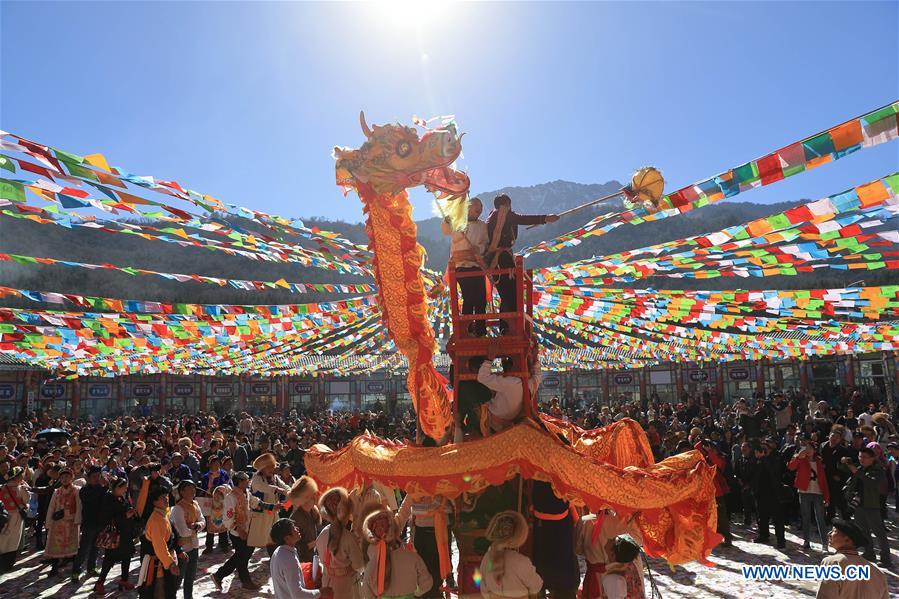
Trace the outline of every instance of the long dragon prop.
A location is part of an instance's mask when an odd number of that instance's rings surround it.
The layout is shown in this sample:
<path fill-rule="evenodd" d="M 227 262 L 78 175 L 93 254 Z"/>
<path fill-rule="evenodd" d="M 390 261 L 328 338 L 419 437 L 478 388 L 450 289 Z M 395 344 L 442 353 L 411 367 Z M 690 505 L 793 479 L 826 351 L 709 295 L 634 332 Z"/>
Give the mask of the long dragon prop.
<path fill-rule="evenodd" d="M 428 313 L 427 295 L 421 271 L 425 254 L 417 239 L 417 229 L 406 189 L 420 185 L 444 199 L 463 199 L 469 190 L 469 177 L 451 167 L 461 152 L 460 136 L 451 124 L 427 131 L 421 137 L 415 129 L 397 124 L 369 127 L 360 112 L 360 123 L 367 140 L 359 149 L 334 148 L 337 184 L 343 187 L 345 193 L 354 189 L 363 203 L 370 248 L 373 254 L 373 271 L 378 290 L 377 296 L 385 326 L 399 350 L 408 360 L 407 384 L 423 433 L 439 441 L 448 434 L 453 421 L 445 380 L 432 365 L 435 341 Z"/>

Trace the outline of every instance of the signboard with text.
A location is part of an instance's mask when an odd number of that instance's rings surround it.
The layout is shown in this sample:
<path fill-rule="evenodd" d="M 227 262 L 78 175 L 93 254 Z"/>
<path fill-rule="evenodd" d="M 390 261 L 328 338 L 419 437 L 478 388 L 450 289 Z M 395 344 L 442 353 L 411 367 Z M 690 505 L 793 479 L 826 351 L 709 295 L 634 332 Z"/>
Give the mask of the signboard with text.
<path fill-rule="evenodd" d="M 138 398 L 143 398 L 150 397 L 154 395 L 154 389 L 153 385 L 146 383 L 139 383 L 133 385 L 132 389 L 132 393 L 133 397 Z"/>
<path fill-rule="evenodd" d="M 64 399 L 67 394 L 67 385 L 64 383 L 45 383 L 40 388 L 40 398 L 52 400 L 57 399 Z"/>
<path fill-rule="evenodd" d="M 694 370 L 689 372 L 688 377 L 691 382 L 706 382 L 710 380 L 710 376 L 708 371 L 702 370 Z"/>
<path fill-rule="evenodd" d="M 305 395 L 312 394 L 313 390 L 313 382 L 294 382 L 291 387 L 292 393 L 296 395 Z"/>
<path fill-rule="evenodd" d="M 613 380 L 614 384 L 619 385 L 629 385 L 633 384 L 634 380 L 633 374 L 629 373 L 618 373 L 613 376 Z"/>
<path fill-rule="evenodd" d="M 0 401 L 6 401 L 13 400 L 17 398 L 17 384 L 11 383 L 0 383 Z"/>
<path fill-rule="evenodd" d="M 366 393 L 383 393 L 386 388 L 386 383 L 383 381 L 366 381 Z"/>
<path fill-rule="evenodd" d="M 277 393 L 277 384 L 271 381 L 255 381 L 247 383 L 247 395 L 256 396 L 273 395 Z"/>
<path fill-rule="evenodd" d="M 179 397 L 185 397 L 192 396 L 196 394 L 195 385 L 194 383 L 185 382 L 181 383 L 174 383 L 172 386 L 172 395 Z"/>
<path fill-rule="evenodd" d="M 728 374 L 731 381 L 745 381 L 749 379 L 750 373 L 748 368 L 733 368 L 728 370 Z"/>
<path fill-rule="evenodd" d="M 216 397 L 237 397 L 236 384 L 232 383 L 224 383 L 221 382 L 217 383 L 209 383 L 209 395 Z"/>
<path fill-rule="evenodd" d="M 110 398 L 112 395 L 111 383 L 87 383 L 86 397 L 90 399 L 103 399 Z"/>
<path fill-rule="evenodd" d="M 559 376 L 546 376 L 542 381 L 542 386 L 545 388 L 558 388 L 561 383 Z"/>

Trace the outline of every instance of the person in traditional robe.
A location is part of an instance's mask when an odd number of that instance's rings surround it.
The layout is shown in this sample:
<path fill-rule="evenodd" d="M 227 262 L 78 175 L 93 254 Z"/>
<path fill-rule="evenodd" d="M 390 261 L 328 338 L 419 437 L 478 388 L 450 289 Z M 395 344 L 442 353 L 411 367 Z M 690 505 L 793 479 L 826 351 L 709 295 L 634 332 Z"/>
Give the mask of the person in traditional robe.
<path fill-rule="evenodd" d="M 433 586 L 433 579 L 423 560 L 416 552 L 405 547 L 400 537 L 400 529 L 392 511 L 384 507 L 368 515 L 364 523 L 363 531 L 368 544 L 368 560 L 363 577 L 363 583 L 370 596 L 382 599 L 407 599 L 413 596 L 419 597 L 425 595 Z"/>
<path fill-rule="evenodd" d="M 494 599 L 503 597 L 520 598 L 538 595 L 543 585 L 543 581 L 530 559 L 517 550 L 526 542 L 528 535 L 528 528 L 526 520 L 519 512 L 510 510 L 497 513 L 491 520 L 486 531 L 486 538 L 491 544 L 479 565 L 482 578 L 480 588 L 482 595 L 489 599 Z"/>
<path fill-rule="evenodd" d="M 210 504 L 210 513 L 214 511 L 216 500 L 214 492 L 223 486 L 226 490 L 225 495 L 231 491 L 230 484 L 231 480 L 230 476 L 221 466 L 221 458 L 212 455 L 208 461 L 209 469 L 202 477 L 198 491 L 201 496 L 213 498 Z M 205 553 L 210 553 L 214 550 L 215 538 L 218 534 L 219 551 L 226 552 L 230 547 L 230 541 L 226 530 L 219 526 L 209 526 L 207 521 L 205 544 Z M 219 497 L 223 501 L 224 495 Z"/>
<path fill-rule="evenodd" d="M 641 599 L 645 596 L 643 592 L 642 571 L 638 569 L 637 561 L 640 557 L 640 546 L 630 535 L 622 534 L 609 541 L 606 553 L 614 559 L 608 564 L 601 578 L 601 591 L 603 599 Z"/>
<path fill-rule="evenodd" d="M 260 503 L 251 508 L 247 544 L 250 548 L 266 547 L 270 555 L 274 550 L 270 535 L 271 526 L 278 517 L 277 511 L 268 510 L 262 507 L 263 504 L 279 504 L 288 493 L 290 489 L 275 472 L 278 463 L 274 453 L 264 453 L 254 460 L 253 467 L 256 471 L 251 479 L 250 490 L 251 494 L 258 499 Z"/>
<path fill-rule="evenodd" d="M 821 580 L 816 596 L 817 599 L 888 599 L 889 591 L 885 575 L 877 566 L 858 554 L 858 548 L 868 543 L 868 535 L 855 523 L 839 518 L 834 518 L 828 540 L 831 547 L 836 550 L 836 554 L 823 557 L 821 566 L 839 565 L 844 574 L 847 566 L 868 566 L 870 575 L 868 580 Z"/>
<path fill-rule="evenodd" d="M 206 549 L 203 554 L 210 552 L 216 535 L 219 535 L 220 547 L 225 550 L 230 547 L 230 541 L 228 538 L 228 531 L 224 524 L 224 510 L 225 498 L 232 492 L 232 487 L 227 484 L 216 486 L 211 495 L 211 501 L 207 503 L 208 507 L 208 513 L 204 514 L 206 521 Z"/>
<path fill-rule="evenodd" d="M 350 493 L 350 498 L 354 506 L 354 521 L 359 520 L 358 524 L 361 528 L 363 518 L 359 518 L 360 514 L 358 513 L 364 506 L 376 503 L 382 504 L 395 511 L 398 509 L 398 505 L 395 492 L 391 489 L 376 481 L 371 481 L 353 489 Z"/>
<path fill-rule="evenodd" d="M 532 507 L 534 519 L 533 538 L 533 562 L 544 583 L 545 591 L 554 599 L 575 599 L 580 582 L 580 570 L 574 551 L 574 533 L 575 523 L 568 503 L 555 495 L 550 484 L 542 481 L 533 481 L 532 494 Z"/>
<path fill-rule="evenodd" d="M 27 485 L 24 481 L 24 468 L 16 466 L 10 469 L 5 482 L 0 488 L 0 502 L 8 513 L 8 520 L 6 524 L 0 531 L 0 574 L 11 571 L 15 564 L 18 552 L 23 538 L 24 528 L 24 521 L 23 514 L 30 501 L 30 494 Z"/>
<path fill-rule="evenodd" d="M 308 476 L 302 475 L 293 485 L 288 495 L 288 500 L 293 507 L 290 518 L 295 524 L 299 533 L 299 538 L 296 545 L 296 552 L 300 562 L 313 562 L 315 543 L 320 531 L 322 518 L 317 505 L 318 493 L 318 487 L 314 480 Z"/>
<path fill-rule="evenodd" d="M 186 562 L 186 555 L 176 550 L 176 544 L 169 516 L 169 492 L 162 488 L 156 488 L 148 495 L 148 504 L 152 510 L 148 519 L 141 544 L 141 569 L 138 581 L 139 595 L 141 599 L 153 599 L 157 596 L 158 588 L 161 586 L 165 599 L 175 599 L 180 582 L 179 557 L 182 562 Z"/>
<path fill-rule="evenodd" d="M 258 591 L 262 588 L 251 578 L 248 567 L 249 560 L 253 552 L 253 548 L 248 545 L 247 540 L 249 533 L 251 508 L 273 511 L 279 508 L 279 504 L 268 504 L 261 502 L 256 496 L 249 494 L 249 476 L 243 472 L 237 472 L 233 478 L 234 488 L 226 497 L 224 507 L 224 525 L 228 531 L 234 551 L 232 555 L 212 576 L 215 587 L 221 592 L 223 579 L 236 570 L 245 590 Z"/>
<path fill-rule="evenodd" d="M 615 539 L 620 535 L 629 534 L 638 544 L 642 544 L 642 534 L 636 523 L 637 512 L 626 518 L 618 515 L 612 510 L 603 510 L 598 513 L 584 516 L 579 520 L 575 541 L 575 549 L 577 554 L 584 556 L 587 568 L 583 584 L 582 599 L 599 599 L 604 598 L 602 578 L 610 564 L 615 562 L 615 556 L 612 551 Z M 642 559 L 638 556 L 635 560 L 629 586 L 633 587 L 637 597 L 642 597 L 644 592 L 642 576 L 634 577 L 633 572 L 642 573 Z"/>
<path fill-rule="evenodd" d="M 78 490 L 73 484 L 73 474 L 71 469 L 65 468 L 60 471 L 59 479 L 60 485 L 53 493 L 48 507 L 46 524 L 48 535 L 43 557 L 52 563 L 50 574 L 52 576 L 58 573 L 61 560 L 75 557 L 78 550 L 81 516 L 81 505 Z"/>
<path fill-rule="evenodd" d="M 425 591 L 424 596 L 428 598 L 443 596 L 439 589 L 452 571 L 448 525 L 448 514 L 452 509 L 452 502 L 441 496 L 424 496 L 414 497 L 410 494 L 405 497 L 396 517 L 398 527 L 401 531 L 411 519 L 413 544 L 416 551 L 424 560 L 433 581 L 433 586 Z"/>
<path fill-rule="evenodd" d="M 335 487 L 324 493 L 319 501 L 319 509 L 324 517 L 329 523 L 322 531 L 316 540 L 315 547 L 323 566 L 322 587 L 332 589 L 334 599 L 354 599 L 358 590 L 356 580 L 364 565 L 364 558 L 358 541 L 349 529 L 354 507 L 345 488 Z"/>
<path fill-rule="evenodd" d="M 199 505 L 195 500 L 196 488 L 192 480 L 182 480 L 178 486 L 179 500 L 171 510 L 171 521 L 177 535 L 177 545 L 180 551 L 187 555 L 187 561 L 184 565 L 183 572 L 183 587 L 185 599 L 192 599 L 193 585 L 196 577 L 199 548 L 199 532 L 205 528 L 205 523 Z"/>

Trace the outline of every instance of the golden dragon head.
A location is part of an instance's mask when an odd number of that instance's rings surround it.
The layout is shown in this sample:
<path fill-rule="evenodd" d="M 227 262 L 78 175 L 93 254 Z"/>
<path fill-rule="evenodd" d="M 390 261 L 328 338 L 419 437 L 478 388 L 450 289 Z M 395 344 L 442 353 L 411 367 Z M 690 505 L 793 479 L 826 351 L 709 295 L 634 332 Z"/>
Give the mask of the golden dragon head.
<path fill-rule="evenodd" d="M 367 126 L 364 113 L 360 112 L 360 124 L 367 141 L 358 149 L 336 147 L 333 154 L 336 161 L 336 172 L 337 184 L 346 190 L 357 189 L 359 184 L 369 185 L 377 194 L 397 194 L 406 189 L 422 185 L 442 199 L 465 198 L 470 185 L 468 175 L 451 167 L 461 153 L 461 135 L 457 133 L 454 123 L 429 130 L 420 136 L 416 129 L 398 124 Z"/>

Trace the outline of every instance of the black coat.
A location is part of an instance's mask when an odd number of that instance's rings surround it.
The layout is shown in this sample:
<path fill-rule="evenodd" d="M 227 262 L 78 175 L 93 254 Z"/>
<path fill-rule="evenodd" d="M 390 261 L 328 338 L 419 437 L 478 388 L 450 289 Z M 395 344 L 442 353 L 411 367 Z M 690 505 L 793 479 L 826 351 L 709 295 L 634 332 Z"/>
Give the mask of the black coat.
<path fill-rule="evenodd" d="M 779 502 L 783 494 L 783 483 L 784 467 L 779 455 L 775 451 L 758 461 L 752 486 L 758 503 L 775 504 Z"/>
<path fill-rule="evenodd" d="M 80 489 L 79 493 L 82 509 L 82 526 L 91 527 L 97 527 L 103 525 L 103 499 L 107 492 L 105 488 L 99 484 L 95 485 L 88 484 Z"/>
<path fill-rule="evenodd" d="M 112 555 L 119 557 L 129 556 L 133 554 L 134 548 L 134 539 L 137 533 L 139 519 L 126 517 L 127 512 L 132 509 L 132 505 L 126 496 L 120 498 L 116 497 L 108 490 L 103 498 L 102 511 L 104 519 L 104 525 L 114 524 L 119 533 L 119 544 L 116 549 L 110 550 Z"/>
<path fill-rule="evenodd" d="M 561 591 L 577 589 L 580 582 L 580 572 L 577 558 L 574 553 L 574 522 L 569 514 L 558 520 L 543 520 L 538 517 L 534 519 L 533 540 L 533 563 L 539 575 L 543 578 L 545 588 Z M 547 514 L 560 514 L 569 512 L 569 503 L 555 496 L 550 485 L 546 482 L 534 481 L 532 489 L 532 506 L 535 512 L 541 512 Z"/>

